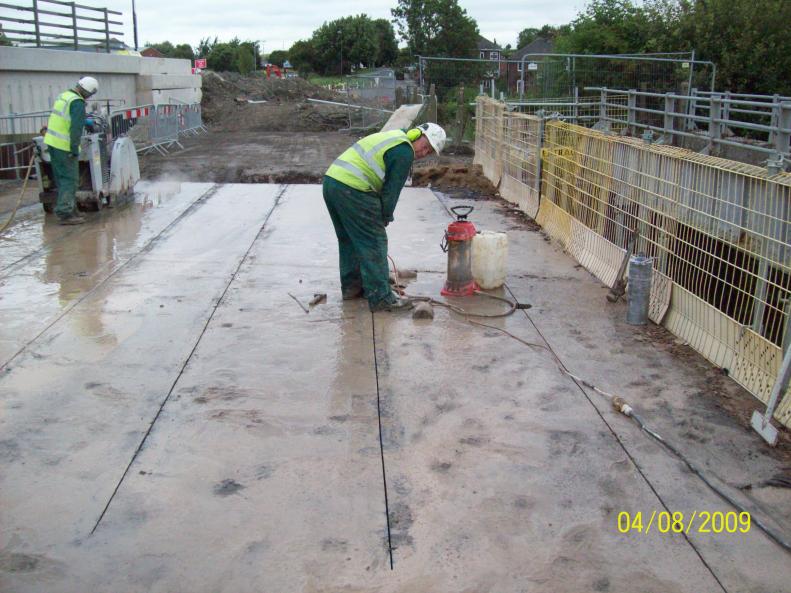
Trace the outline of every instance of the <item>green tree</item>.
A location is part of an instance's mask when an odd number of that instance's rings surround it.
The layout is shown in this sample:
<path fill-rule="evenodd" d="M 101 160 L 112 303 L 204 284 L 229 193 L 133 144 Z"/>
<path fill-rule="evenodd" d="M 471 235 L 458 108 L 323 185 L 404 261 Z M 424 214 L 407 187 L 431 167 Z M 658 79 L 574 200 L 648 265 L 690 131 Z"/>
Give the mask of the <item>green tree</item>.
<path fill-rule="evenodd" d="M 170 41 L 159 42 L 161 43 L 146 44 L 146 46 L 157 49 L 164 57 L 171 58 L 186 59 L 191 60 L 195 57 L 192 47 L 188 44 L 185 43 L 174 46 Z"/>
<path fill-rule="evenodd" d="M 606 54 L 632 53 L 639 52 L 645 47 L 648 39 L 647 33 L 649 29 L 645 11 L 635 6 L 631 0 L 591 0 L 586 8 L 571 24 L 571 28 L 567 33 L 559 35 L 556 41 L 556 47 L 560 52 L 571 53 Z"/>
<path fill-rule="evenodd" d="M 255 62 L 255 56 L 248 46 L 240 46 L 237 51 L 237 66 L 240 73 L 244 75 L 248 74 L 254 70 Z"/>
<path fill-rule="evenodd" d="M 372 20 L 365 15 L 357 15 L 338 19 L 324 24 L 312 34 L 311 43 L 314 49 L 312 67 L 315 71 L 325 74 L 345 74 L 351 72 L 353 66 L 360 64 L 371 66 L 375 65 L 379 50 L 377 43 L 377 30 Z"/>
<path fill-rule="evenodd" d="M 460 7 L 457 0 L 398 0 L 397 7 L 391 10 L 399 35 L 407 44 L 413 55 L 457 57 L 469 57 L 477 53 L 478 27 L 476 21 Z"/>
<path fill-rule="evenodd" d="M 310 40 L 301 40 L 294 43 L 288 51 L 289 59 L 293 66 L 300 74 L 304 75 L 317 70 L 314 66 L 316 62 L 316 53 L 315 48 Z"/>
<path fill-rule="evenodd" d="M 522 48 L 532 42 L 539 37 L 539 28 L 525 28 L 518 34 L 517 45 L 518 48 Z"/>
<path fill-rule="evenodd" d="M 519 33 L 516 47 L 521 48 L 525 46 L 539 38 L 550 40 L 554 40 L 559 34 L 569 30 L 569 26 L 565 25 L 558 27 L 550 25 L 545 25 L 540 28 L 525 28 Z"/>
<path fill-rule="evenodd" d="M 683 1 L 676 15 L 679 28 L 692 36 L 687 43 L 696 49 L 698 58 L 714 61 L 718 67 L 718 87 L 738 92 L 791 94 L 791 36 L 788 31 L 791 20 L 791 2 L 783 0 L 699 0 L 692 4 Z"/>
<path fill-rule="evenodd" d="M 290 58 L 288 52 L 280 50 L 275 50 L 270 53 L 267 58 L 268 62 L 278 66 L 282 67 L 284 62 Z"/>
<path fill-rule="evenodd" d="M 184 59 L 193 60 L 195 56 L 192 48 L 189 44 L 183 43 L 175 46 L 172 57 L 177 58 Z"/>
<path fill-rule="evenodd" d="M 198 57 L 207 58 L 213 48 L 218 43 L 218 39 L 215 35 L 213 42 L 210 37 L 202 38 L 195 49 L 195 55 Z"/>
<path fill-rule="evenodd" d="M 377 43 L 379 49 L 375 65 L 393 65 L 399 57 L 399 49 L 393 28 L 390 22 L 385 19 L 377 19 L 373 21 L 376 32 Z"/>
<path fill-rule="evenodd" d="M 212 48 L 207 57 L 207 65 L 209 69 L 220 72 L 237 70 L 238 63 L 237 62 L 238 53 L 236 48 L 227 43 L 217 43 Z"/>

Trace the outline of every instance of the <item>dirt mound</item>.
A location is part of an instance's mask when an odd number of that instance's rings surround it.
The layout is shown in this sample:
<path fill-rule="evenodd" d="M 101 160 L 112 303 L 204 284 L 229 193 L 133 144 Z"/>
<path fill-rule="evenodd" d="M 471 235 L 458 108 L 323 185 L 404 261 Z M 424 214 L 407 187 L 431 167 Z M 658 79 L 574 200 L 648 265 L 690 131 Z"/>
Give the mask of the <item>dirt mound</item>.
<path fill-rule="evenodd" d="M 263 73 L 255 73 L 246 77 L 235 73 L 219 73 L 208 72 L 203 75 L 203 91 L 202 108 L 204 122 L 214 129 L 220 131 L 319 131 L 336 130 L 349 125 L 345 108 L 308 103 L 306 99 L 338 100 L 333 92 L 312 84 L 301 78 L 267 79 Z"/>
<path fill-rule="evenodd" d="M 479 165 L 451 165 L 438 165 L 414 169 L 412 177 L 412 185 L 422 187 L 432 187 L 444 192 L 452 193 L 456 190 L 462 189 L 473 194 L 477 194 L 479 199 L 493 198 L 499 195 L 497 190 L 484 175 L 482 169 Z"/>

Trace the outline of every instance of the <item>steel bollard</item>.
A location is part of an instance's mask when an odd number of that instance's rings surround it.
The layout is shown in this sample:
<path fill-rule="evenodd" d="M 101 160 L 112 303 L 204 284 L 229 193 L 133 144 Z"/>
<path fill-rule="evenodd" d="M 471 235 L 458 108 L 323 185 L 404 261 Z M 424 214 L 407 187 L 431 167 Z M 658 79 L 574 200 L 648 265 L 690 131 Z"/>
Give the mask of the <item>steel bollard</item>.
<path fill-rule="evenodd" d="M 642 254 L 631 256 L 629 263 L 627 323 L 631 325 L 647 325 L 648 319 L 653 268 L 653 259 Z"/>

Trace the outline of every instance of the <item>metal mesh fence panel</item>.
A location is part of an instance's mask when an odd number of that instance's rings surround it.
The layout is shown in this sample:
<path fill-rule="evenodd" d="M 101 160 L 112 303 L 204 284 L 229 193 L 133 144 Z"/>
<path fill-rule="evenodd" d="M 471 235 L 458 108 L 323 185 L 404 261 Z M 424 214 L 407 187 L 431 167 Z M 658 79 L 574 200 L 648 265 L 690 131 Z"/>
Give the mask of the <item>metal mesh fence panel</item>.
<path fill-rule="evenodd" d="M 791 173 L 770 174 L 763 168 L 696 153 L 681 148 L 648 144 L 638 139 L 620 137 L 560 121 L 545 121 L 542 137 L 534 130 L 541 124 L 498 108 L 497 102 L 483 98 L 477 104 L 479 137 L 476 141 L 476 159 L 491 180 L 507 190 L 505 196 L 530 212 L 531 151 L 540 146 L 540 201 L 536 217 L 546 232 L 560 241 L 571 255 L 608 285 L 612 285 L 633 233 L 639 232 L 636 250 L 655 259 L 650 314 L 718 366 L 728 369 L 730 376 L 766 402 L 791 335 Z M 791 398 L 787 394 L 775 411 L 775 418 L 791 426 Z"/>

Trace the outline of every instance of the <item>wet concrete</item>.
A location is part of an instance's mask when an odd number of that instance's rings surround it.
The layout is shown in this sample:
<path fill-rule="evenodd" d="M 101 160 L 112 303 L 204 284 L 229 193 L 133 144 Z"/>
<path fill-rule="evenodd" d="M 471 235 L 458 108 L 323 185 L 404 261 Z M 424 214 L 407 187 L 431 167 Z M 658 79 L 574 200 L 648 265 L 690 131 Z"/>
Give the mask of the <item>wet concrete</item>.
<path fill-rule="evenodd" d="M 183 185 L 157 209 L 132 210 L 142 229 L 127 234 L 111 216 L 49 239 L 31 229 L 5 273 L 10 292 L 38 295 L 16 327 L 27 337 L 4 334 L 9 352 L 30 342 L 5 368 L 0 383 L 0 493 L 0 589 L 7 591 L 567 591 L 669 592 L 782 591 L 791 580 L 788 556 L 757 531 L 744 535 L 618 534 L 615 521 L 619 511 L 727 510 L 720 500 L 655 444 L 564 376 L 545 347 L 528 348 L 495 330 L 476 327 L 439 308 L 434 321 L 412 320 L 409 315 L 369 314 L 364 302 L 339 299 L 334 236 L 317 186 Z M 550 345 L 570 368 L 611 390 L 624 392 L 661 431 L 728 484 L 759 480 L 783 469 L 783 459 L 766 453 L 759 438 L 741 429 L 738 422 L 695 401 L 701 370 L 694 360 L 675 358 L 636 336 L 621 320 L 623 307 L 608 308 L 600 284 L 535 232 L 517 228 L 490 203 L 481 201 L 473 218 L 486 229 L 510 228 L 509 288 L 533 310 L 489 322 L 535 344 Z M 443 281 L 444 259 L 438 244 L 449 219 L 443 202 L 426 189 L 406 189 L 390 227 L 391 253 L 401 267 L 422 270 L 409 292 L 436 295 Z M 784 493 L 747 500 L 761 512 L 788 513 L 789 497 Z M 51 279 L 66 283 L 80 261 L 92 280 L 61 297 Z M 116 251 L 82 258 L 83 250 L 104 240 L 123 246 Z M 306 315 L 287 293 L 306 303 L 319 291 L 329 298 Z M 62 261 L 49 278 L 40 269 L 56 250 Z M 463 306 L 492 312 L 500 306 L 477 297 Z M 692 420 L 709 441 L 684 437 Z"/>

